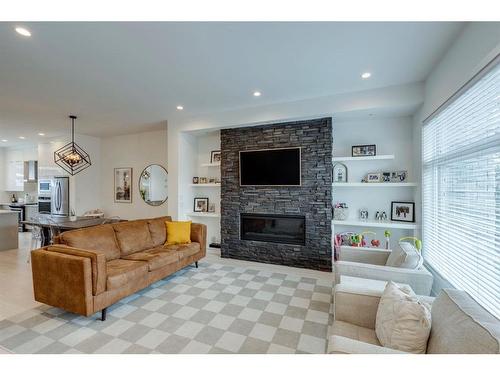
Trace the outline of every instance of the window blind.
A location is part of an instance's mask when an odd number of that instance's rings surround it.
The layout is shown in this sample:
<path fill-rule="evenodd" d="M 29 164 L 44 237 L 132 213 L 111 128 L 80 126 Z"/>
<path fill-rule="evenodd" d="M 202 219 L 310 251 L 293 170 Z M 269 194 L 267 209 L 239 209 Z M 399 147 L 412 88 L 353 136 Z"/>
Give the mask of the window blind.
<path fill-rule="evenodd" d="M 497 63 L 494 67 L 477 80 L 428 122 L 423 126 L 422 143 L 423 174 L 422 178 L 423 204 L 423 253 L 425 261 L 455 287 L 466 291 L 480 304 L 500 319 L 500 64 Z"/>

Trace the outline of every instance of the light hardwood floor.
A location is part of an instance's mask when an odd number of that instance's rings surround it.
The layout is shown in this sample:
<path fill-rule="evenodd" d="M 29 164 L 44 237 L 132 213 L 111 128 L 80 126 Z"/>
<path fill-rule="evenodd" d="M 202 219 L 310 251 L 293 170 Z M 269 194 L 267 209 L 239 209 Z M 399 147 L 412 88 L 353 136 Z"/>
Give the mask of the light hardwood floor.
<path fill-rule="evenodd" d="M 27 232 L 23 233 L 19 233 L 19 248 L 5 251 L 0 251 L 0 321 L 40 305 L 33 299 L 31 264 L 27 262 L 29 256 L 31 237 L 31 233 Z M 275 272 L 282 272 L 299 276 L 311 277 L 333 281 L 333 274 L 331 273 L 290 267 L 221 258 L 219 250 L 213 249 L 207 251 L 207 260 L 213 262 L 234 266 L 248 266 L 255 269 L 266 270 L 271 270 Z"/>

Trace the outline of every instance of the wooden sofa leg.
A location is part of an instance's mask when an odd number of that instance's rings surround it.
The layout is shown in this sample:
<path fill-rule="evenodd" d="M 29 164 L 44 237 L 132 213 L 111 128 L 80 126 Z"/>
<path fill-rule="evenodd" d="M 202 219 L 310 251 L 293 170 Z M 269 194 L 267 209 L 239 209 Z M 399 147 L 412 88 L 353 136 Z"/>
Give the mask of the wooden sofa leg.
<path fill-rule="evenodd" d="M 198 268 L 198 261 L 195 261 L 195 267 Z"/>
<path fill-rule="evenodd" d="M 105 321 L 106 319 L 107 308 L 103 308 L 105 309 L 102 309 L 101 314 L 101 321 Z"/>

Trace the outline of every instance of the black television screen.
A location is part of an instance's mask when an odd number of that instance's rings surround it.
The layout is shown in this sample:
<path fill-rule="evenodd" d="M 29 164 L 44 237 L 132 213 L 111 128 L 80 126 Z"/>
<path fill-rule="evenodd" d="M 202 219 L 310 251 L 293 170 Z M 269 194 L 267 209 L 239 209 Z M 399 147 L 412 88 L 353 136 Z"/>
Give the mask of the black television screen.
<path fill-rule="evenodd" d="M 301 185 L 301 150 L 298 146 L 297 148 L 269 149 L 265 150 L 245 151 L 240 151 L 240 186 L 297 186 Z"/>

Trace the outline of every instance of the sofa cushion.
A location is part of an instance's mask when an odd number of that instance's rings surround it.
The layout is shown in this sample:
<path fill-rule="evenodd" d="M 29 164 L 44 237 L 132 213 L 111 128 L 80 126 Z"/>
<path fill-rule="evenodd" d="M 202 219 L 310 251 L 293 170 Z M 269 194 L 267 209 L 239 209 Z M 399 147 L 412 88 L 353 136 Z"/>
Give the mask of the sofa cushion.
<path fill-rule="evenodd" d="M 154 246 L 149 229 L 147 220 L 133 220 L 135 221 L 121 222 L 113 225 L 118 243 L 121 251 L 121 255 L 124 256 L 147 249 L 153 248 Z"/>
<path fill-rule="evenodd" d="M 333 354 L 407 354 L 407 353 L 384 347 L 348 338 L 343 336 L 339 336 L 333 335 L 329 339 L 327 352 Z"/>
<path fill-rule="evenodd" d="M 165 222 L 167 235 L 167 241 L 165 242 L 165 246 L 170 245 L 183 244 L 187 244 L 191 243 L 191 221 L 175 221 L 169 222 Z"/>
<path fill-rule="evenodd" d="M 127 260 L 142 261 L 147 262 L 149 271 L 153 271 L 160 268 L 170 264 L 176 263 L 180 260 L 180 255 L 177 251 L 173 250 L 168 250 L 162 247 L 158 247 L 160 248 L 156 248 L 134 253 L 122 258 Z"/>
<path fill-rule="evenodd" d="M 343 321 L 336 320 L 333 324 L 331 332 L 333 336 L 334 335 L 346 337 L 355 340 L 379 346 L 381 345 L 376 335 L 375 330 L 359 326 Z"/>
<path fill-rule="evenodd" d="M 151 238 L 155 247 L 163 245 L 166 241 L 167 234 L 166 233 L 166 226 L 165 221 L 171 221 L 171 216 L 164 216 L 148 220 L 148 225 L 150 232 Z"/>
<path fill-rule="evenodd" d="M 148 270 L 147 262 L 119 259 L 108 261 L 106 266 L 107 272 L 106 290 L 110 290 L 119 288 L 135 282 L 137 280 L 147 276 Z"/>
<path fill-rule="evenodd" d="M 71 247 L 90 250 L 97 250 L 103 252 L 107 261 L 120 258 L 120 249 L 115 236 L 115 232 L 111 224 L 106 224 L 92 227 L 64 232 L 59 237 L 60 241 L 64 244 Z"/>
<path fill-rule="evenodd" d="M 427 353 L 435 354 L 444 353 L 449 353 L 460 354 L 464 353 L 477 354 L 496 354 L 500 353 L 500 321 L 474 301 L 470 295 L 463 291 L 448 289 L 443 289 L 432 305 L 431 313 L 432 315 L 432 328 L 430 337 L 428 342 Z"/>
<path fill-rule="evenodd" d="M 179 255 L 180 259 L 181 259 L 194 255 L 200 251 L 200 244 L 195 242 L 188 244 L 172 245 L 168 245 L 164 247 L 164 248 L 168 250 L 172 250 L 176 251 Z"/>
<path fill-rule="evenodd" d="M 387 285 L 380 299 L 376 317 L 375 330 L 378 339 L 383 346 L 416 354 L 425 353 L 431 328 L 431 315 L 430 308 L 426 303 L 419 301 L 414 292 L 407 286 L 398 286 L 390 280 Z"/>
<path fill-rule="evenodd" d="M 402 241 L 391 253 L 387 259 L 386 266 L 397 267 L 411 269 L 416 269 L 420 267 L 423 263 L 423 259 L 421 255 L 411 243 Z"/>

